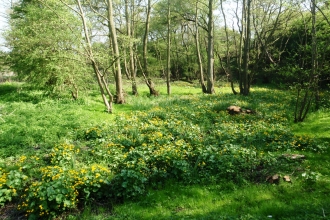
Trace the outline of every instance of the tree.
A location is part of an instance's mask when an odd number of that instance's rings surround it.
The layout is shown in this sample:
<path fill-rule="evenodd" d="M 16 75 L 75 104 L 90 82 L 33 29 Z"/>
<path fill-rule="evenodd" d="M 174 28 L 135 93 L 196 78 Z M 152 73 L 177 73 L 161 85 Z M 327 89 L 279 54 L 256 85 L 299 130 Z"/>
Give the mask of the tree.
<path fill-rule="evenodd" d="M 50 93 L 58 95 L 62 93 L 71 91 L 74 97 L 78 98 L 78 90 L 85 85 L 85 79 L 83 79 L 83 74 L 86 79 L 91 76 L 83 73 L 88 72 L 88 68 L 85 64 L 84 58 L 81 54 L 81 43 L 80 38 L 81 29 L 78 20 L 62 5 L 56 1 L 47 0 L 47 4 L 53 8 L 57 8 L 56 12 L 47 7 L 36 0 L 20 0 L 13 8 L 10 20 L 10 30 L 5 34 L 7 43 L 10 49 L 9 56 L 9 63 L 13 71 L 16 72 L 20 80 L 28 81 L 37 87 L 44 89 Z"/>
<path fill-rule="evenodd" d="M 113 53 L 115 57 L 115 69 L 116 89 L 116 103 L 119 104 L 125 103 L 125 101 L 123 93 L 122 80 L 120 56 L 118 44 L 117 39 L 117 35 L 115 25 L 113 18 L 113 11 L 112 0 L 107 0 L 107 4 L 108 8 L 107 7 L 108 17 L 108 22 L 109 34 L 111 39 L 113 51 Z"/>
<path fill-rule="evenodd" d="M 78 14 L 80 15 L 83 25 L 85 38 L 86 44 L 86 51 L 89 59 L 93 68 L 95 76 L 96 76 L 100 91 L 103 101 L 109 113 L 112 113 L 112 110 L 113 96 L 110 91 L 105 80 L 104 75 L 102 75 L 100 71 L 96 60 L 95 59 L 90 39 L 90 37 L 87 25 L 85 14 L 81 5 L 81 4 L 80 0 L 76 0 L 79 10 Z M 109 95 L 109 101 L 107 100 L 106 93 Z"/>
<path fill-rule="evenodd" d="M 219 58 L 220 64 L 225 73 L 229 79 L 230 83 L 231 83 L 231 87 L 233 94 L 237 95 L 237 91 L 235 90 L 234 83 L 234 79 L 233 74 L 231 68 L 231 63 L 230 48 L 230 44 L 232 43 L 229 37 L 229 33 L 227 25 L 226 13 L 224 11 L 223 0 L 220 0 L 220 5 L 222 14 L 224 21 L 224 28 L 226 39 L 226 52 L 225 56 L 226 62 L 226 67 L 224 67 L 223 62 L 219 53 L 219 52 L 217 53 Z"/>
<path fill-rule="evenodd" d="M 131 10 L 129 10 L 129 1 L 127 0 L 125 0 L 125 8 L 126 26 L 127 36 L 129 40 L 129 64 L 130 76 L 132 83 L 132 94 L 134 95 L 138 95 L 138 93 L 136 81 L 136 64 L 134 56 L 134 43 L 133 41 L 134 37 L 134 16 L 132 16 L 132 14 L 134 15 L 134 9 L 135 7 L 134 0 L 131 0 L 130 2 Z"/>
<path fill-rule="evenodd" d="M 312 21 L 311 30 L 311 59 L 311 69 L 308 75 L 308 81 L 303 83 L 304 84 L 297 85 L 297 93 L 295 111 L 294 118 L 294 122 L 303 122 L 306 117 L 314 98 L 318 91 L 318 85 L 317 62 L 317 47 L 316 24 L 316 0 L 311 0 L 311 17 Z"/>
<path fill-rule="evenodd" d="M 250 86 L 249 65 L 250 46 L 251 36 L 251 4 L 252 0 L 243 0 L 242 14 L 244 25 L 243 49 L 243 51 L 242 58 L 243 58 L 242 62 L 243 68 L 240 79 L 240 93 L 244 95 L 248 95 L 250 91 Z"/>
<path fill-rule="evenodd" d="M 105 78 L 105 74 L 102 74 L 100 70 L 99 64 L 94 53 L 89 32 L 89 29 L 87 23 L 87 18 L 86 16 L 80 0 L 75 0 L 76 5 L 74 5 L 78 8 L 76 11 L 76 8 L 70 5 L 65 1 L 64 0 L 60 0 L 61 3 L 74 12 L 80 17 L 83 29 L 84 39 L 83 48 L 84 46 L 85 53 L 85 57 L 89 62 L 93 69 L 95 77 L 97 81 L 99 87 L 103 102 L 106 108 L 108 113 L 112 113 L 113 109 L 112 106 L 113 100 L 113 96 L 108 87 L 108 85 Z M 107 94 L 109 97 L 109 99 L 107 99 Z"/>
<path fill-rule="evenodd" d="M 155 86 L 152 80 L 149 75 L 148 66 L 148 42 L 148 37 L 150 25 L 150 21 L 151 9 L 152 9 L 151 4 L 151 0 L 148 0 L 147 2 L 146 13 L 146 17 L 144 34 L 143 39 L 143 68 L 142 70 L 145 81 L 149 89 L 150 93 L 150 95 L 157 96 L 158 96 L 159 92 L 155 89 Z"/>
<path fill-rule="evenodd" d="M 207 68 L 207 93 L 212 94 L 215 92 L 214 87 L 214 46 L 213 25 L 214 27 L 213 20 L 213 0 L 209 0 L 209 4 L 208 23 L 208 38 L 207 57 L 207 63 L 208 61 Z"/>
<path fill-rule="evenodd" d="M 199 33 L 199 23 L 198 25 L 199 8 L 198 4 L 199 2 L 200 1 L 196 0 L 195 11 L 195 18 L 194 22 L 195 32 L 194 36 L 195 40 L 196 50 L 197 59 L 199 70 L 199 74 L 200 78 L 199 78 L 203 93 L 206 93 L 207 91 L 204 80 L 204 75 L 202 59 L 200 50 Z"/>
<path fill-rule="evenodd" d="M 168 4 L 167 23 L 167 69 L 166 77 L 167 85 L 167 92 L 169 96 L 171 93 L 170 77 L 171 73 L 170 53 L 171 47 L 171 36 L 170 29 L 171 13 L 170 4 L 170 0 L 168 0 Z"/>

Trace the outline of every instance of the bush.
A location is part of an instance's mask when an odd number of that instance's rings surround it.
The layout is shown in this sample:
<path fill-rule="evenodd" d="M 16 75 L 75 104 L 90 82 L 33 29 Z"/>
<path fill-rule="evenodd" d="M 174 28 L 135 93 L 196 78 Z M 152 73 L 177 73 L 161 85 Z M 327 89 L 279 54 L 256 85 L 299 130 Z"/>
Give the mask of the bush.
<path fill-rule="evenodd" d="M 41 178 L 36 181 L 33 181 L 25 190 L 21 197 L 22 201 L 18 208 L 24 210 L 31 219 L 49 215 L 54 216 L 58 213 L 64 211 L 77 208 L 77 204 L 92 198 L 100 199 L 109 195 L 105 192 L 108 190 L 112 175 L 108 169 L 99 165 L 93 165 L 85 168 L 71 169 L 55 166 L 49 166 L 40 168 L 40 172 Z"/>

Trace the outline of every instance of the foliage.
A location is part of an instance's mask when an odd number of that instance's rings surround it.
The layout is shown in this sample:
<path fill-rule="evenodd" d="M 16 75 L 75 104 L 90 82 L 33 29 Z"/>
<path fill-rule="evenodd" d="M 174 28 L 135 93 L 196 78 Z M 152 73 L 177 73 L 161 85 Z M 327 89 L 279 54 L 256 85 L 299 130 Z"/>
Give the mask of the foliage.
<path fill-rule="evenodd" d="M 77 203 L 88 199 L 95 198 L 99 199 L 105 196 L 104 190 L 108 187 L 109 183 L 110 173 L 108 169 L 99 165 L 93 165 L 88 167 L 72 169 L 64 168 L 55 165 L 53 166 L 46 166 L 39 169 L 41 178 L 37 181 L 33 181 L 30 186 L 27 187 L 21 197 L 22 201 L 18 208 L 24 210 L 30 218 L 37 218 L 37 216 L 46 216 L 50 215 L 54 216 L 58 212 L 77 208 Z"/>
<path fill-rule="evenodd" d="M 38 1 L 22 1 L 14 7 L 10 23 L 11 29 L 6 34 L 6 39 L 10 49 L 9 55 L 7 61 L 11 68 L 17 75 L 19 79 L 33 83 L 36 87 L 44 89 L 49 92 L 57 95 L 69 90 L 74 91 L 85 84 L 84 82 L 89 78 L 84 59 L 80 54 L 81 42 L 79 41 L 81 33 L 78 21 L 68 10 L 56 1 L 47 0 L 43 4 Z M 51 10 L 50 8 L 56 8 L 56 12 Z M 84 75 L 85 79 L 80 78 Z"/>
<path fill-rule="evenodd" d="M 65 144 L 61 144 L 61 145 L 56 146 L 52 149 L 50 154 L 51 162 L 52 164 L 65 165 L 71 164 L 73 162 L 75 154 L 79 153 L 79 149 L 72 145 Z"/>
<path fill-rule="evenodd" d="M 268 62 L 264 62 L 260 65 L 264 67 L 265 73 L 264 75 L 260 74 L 260 77 L 264 77 L 264 81 L 272 82 L 279 85 L 282 84 L 290 85 L 297 83 L 302 85 L 308 82 L 308 78 L 312 67 L 311 59 L 312 55 L 312 38 L 311 33 L 312 25 L 310 12 L 305 11 L 299 16 L 297 16 L 288 23 L 289 30 L 283 31 L 276 31 L 274 38 L 279 38 L 280 40 L 275 43 L 270 52 L 271 53 L 280 55 L 279 62 L 270 64 Z M 318 53 L 317 60 L 318 60 L 317 73 L 320 87 L 325 89 L 329 79 L 328 68 L 329 68 L 328 57 L 329 52 L 328 33 L 329 25 L 324 18 L 322 14 L 318 11 L 316 16 L 317 38 L 316 45 Z M 330 11 L 327 9 L 323 9 L 323 12 L 327 15 Z M 282 42 L 288 42 L 285 44 Z"/>
<path fill-rule="evenodd" d="M 323 175 L 318 172 L 314 172 L 309 170 L 306 170 L 305 172 L 301 174 L 304 179 L 304 182 L 305 180 L 308 186 L 309 186 L 316 183 L 320 178 Z"/>
<path fill-rule="evenodd" d="M 300 153 L 308 153 L 318 154 L 327 150 L 325 145 L 306 135 L 296 135 L 290 130 L 289 111 L 288 107 L 291 99 L 289 91 L 272 90 L 271 94 L 267 88 L 261 87 L 253 90 L 251 96 L 232 96 L 229 89 L 217 95 L 190 95 L 150 98 L 150 103 L 142 106 L 140 112 L 136 106 L 134 111 L 119 113 L 111 118 L 105 113 L 96 113 L 93 106 L 91 115 L 90 105 L 84 103 L 95 103 L 89 100 L 80 104 L 63 100 L 49 100 L 44 98 L 35 103 L 26 101 L 16 103 L 13 99 L 1 101 L 6 113 L 14 110 L 10 107 L 21 105 L 13 114 L 6 114 L 1 123 L 2 135 L 6 134 L 12 125 L 17 124 L 17 131 L 10 130 L 14 137 L 24 130 L 19 128 L 22 124 L 21 116 L 27 116 L 27 111 L 32 118 L 29 122 L 32 137 L 39 119 L 47 116 L 49 121 L 46 127 L 60 133 L 63 137 L 46 146 L 42 145 L 43 139 L 35 139 L 36 147 L 32 148 L 28 142 L 24 144 L 12 143 L 14 147 L 21 146 L 22 151 L 14 151 L 4 145 L 1 151 L 11 156 L 0 161 L 2 165 L 1 190 L 5 196 L 3 203 L 7 204 L 10 200 L 18 204 L 18 208 L 32 219 L 44 216 L 56 216 L 64 212 L 70 212 L 93 201 L 107 201 L 114 202 L 134 199 L 147 195 L 152 189 L 163 189 L 169 181 L 185 185 L 204 185 L 230 183 L 234 186 L 252 183 L 264 184 L 267 176 L 277 173 L 283 174 L 296 173 L 293 178 L 302 178 L 302 173 L 316 172 L 311 168 L 305 169 L 302 161 L 293 161 L 284 157 L 283 154 Z M 232 104 L 254 108 L 257 113 L 250 115 L 244 114 L 233 116 L 228 114 L 225 109 Z M 6 93 L 8 97 L 17 92 L 15 88 Z M 133 109 L 133 106 L 119 106 Z M 142 101 L 137 98 L 136 104 Z M 190 90 L 198 89 L 190 86 Z M 194 94 L 194 90 L 186 93 Z M 102 106 L 97 110 L 102 112 Z M 4 183 L 10 183 L 11 188 Z M 84 110 L 89 113 L 84 115 Z M 63 127 L 59 131 L 57 127 Z M 314 179 L 318 183 L 320 179 Z"/>
<path fill-rule="evenodd" d="M 26 159 L 26 156 L 21 156 L 23 157 L 20 157 L 18 162 L 16 165 L 18 169 L 15 169 L 9 170 L 5 168 L 0 167 L 0 206 L 2 206 L 7 202 L 12 201 L 16 198 L 21 194 L 24 187 L 25 187 L 26 181 L 28 178 L 22 171 L 22 165 Z"/>

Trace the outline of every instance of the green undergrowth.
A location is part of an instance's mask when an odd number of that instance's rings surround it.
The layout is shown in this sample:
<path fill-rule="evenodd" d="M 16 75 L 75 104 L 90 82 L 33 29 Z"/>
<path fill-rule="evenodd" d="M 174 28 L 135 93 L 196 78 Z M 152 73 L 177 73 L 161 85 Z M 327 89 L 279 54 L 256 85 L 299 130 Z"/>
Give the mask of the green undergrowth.
<path fill-rule="evenodd" d="M 329 109 L 322 109 L 318 111 L 311 113 L 308 118 L 304 122 L 297 124 L 293 125 L 293 130 L 295 133 L 305 135 L 312 134 L 317 138 L 322 139 L 325 141 L 330 141 L 330 126 L 329 121 L 330 123 L 330 118 Z"/>
<path fill-rule="evenodd" d="M 329 186 L 323 183 L 317 186 L 323 190 L 317 191 L 303 188 L 306 187 L 296 182 L 292 184 L 269 185 L 265 184 L 257 185 L 254 184 L 238 185 L 232 182 L 222 182 L 221 184 L 206 186 L 196 186 L 170 185 L 161 190 L 150 190 L 147 195 L 135 202 L 125 202 L 124 204 L 115 206 L 111 211 L 105 208 L 97 209 L 91 205 L 78 216 L 69 214 L 65 217 L 72 220 L 79 219 L 97 219 L 102 220 L 129 219 L 146 219 L 151 220 L 166 219 L 185 219 L 214 220 L 223 219 L 227 220 L 246 219 L 293 219 L 297 220 L 304 219 L 326 219 L 329 213 L 329 200 L 324 198 L 324 193 L 328 195 L 329 190 Z"/>
<path fill-rule="evenodd" d="M 329 200 L 327 195 L 329 182 L 328 143 L 310 132 L 291 128 L 292 109 L 290 105 L 292 98 L 289 92 L 263 87 L 254 87 L 249 96 L 233 96 L 228 87 L 219 88 L 216 95 L 204 95 L 196 85 L 182 82 L 172 84 L 173 92 L 172 96 L 167 96 L 163 86 L 159 97 L 147 97 L 147 88 L 142 89 L 139 97 L 126 96 L 127 104 L 114 106 L 115 112 L 111 115 L 105 113 L 101 100 L 94 95 L 86 96 L 75 102 L 69 98 L 51 99 L 39 92 L 19 84 L 8 84 L 0 85 L 1 96 L 0 141 L 0 204 L 5 207 L 14 206 L 17 210 L 15 217 L 34 219 L 45 218 L 94 219 L 259 219 L 270 217 L 285 219 L 308 219 L 325 216 L 329 210 Z M 237 105 L 255 110 L 255 114 L 228 115 L 226 108 L 230 105 Z M 280 177 L 276 182 L 270 181 L 277 173 Z M 290 157 L 296 154 L 303 157 L 299 159 Z M 289 176 L 290 181 L 283 181 L 283 176 Z M 315 112 L 314 121 L 320 119 Z M 307 200 L 314 202 L 308 206 Z M 326 112 L 321 114 L 326 118 Z"/>

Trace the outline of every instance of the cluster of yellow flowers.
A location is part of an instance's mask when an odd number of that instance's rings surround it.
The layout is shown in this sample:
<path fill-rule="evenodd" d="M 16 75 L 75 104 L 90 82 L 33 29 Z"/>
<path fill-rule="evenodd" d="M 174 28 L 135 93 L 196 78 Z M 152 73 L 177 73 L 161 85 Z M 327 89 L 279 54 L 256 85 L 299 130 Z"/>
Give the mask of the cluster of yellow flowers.
<path fill-rule="evenodd" d="M 8 173 L 4 172 L 4 171 L 1 167 L 0 170 L 0 190 L 2 188 L 5 183 L 6 185 L 7 179 L 7 177 Z"/>
<path fill-rule="evenodd" d="M 71 161 L 74 155 L 79 153 L 80 151 L 80 149 L 70 144 L 62 144 L 58 145 L 53 148 L 51 154 L 50 152 L 51 161 L 53 164 L 66 163 Z"/>
<path fill-rule="evenodd" d="M 0 206 L 5 204 L 6 202 L 14 200 L 13 199 L 13 198 L 18 196 L 19 192 L 22 188 L 24 183 L 23 183 L 28 177 L 25 175 L 19 170 L 6 170 L 2 168 L 0 168 Z"/>
<path fill-rule="evenodd" d="M 25 210 L 27 215 L 34 213 L 40 216 L 49 215 L 50 211 L 55 211 L 62 208 L 63 210 L 76 207 L 77 203 L 79 202 L 78 197 L 83 198 L 86 191 L 94 192 L 104 184 L 108 184 L 111 177 L 110 171 L 107 167 L 97 164 L 74 169 L 70 169 L 63 166 L 58 166 L 58 165 L 42 167 L 40 169 L 41 177 L 41 181 L 36 181 L 26 188 L 25 191 L 21 197 L 22 202 L 18 207 L 19 210 Z"/>
<path fill-rule="evenodd" d="M 93 127 L 89 129 L 85 132 L 85 138 L 88 139 L 93 139 L 98 138 L 102 136 L 102 130 L 100 128 L 96 127 Z"/>

